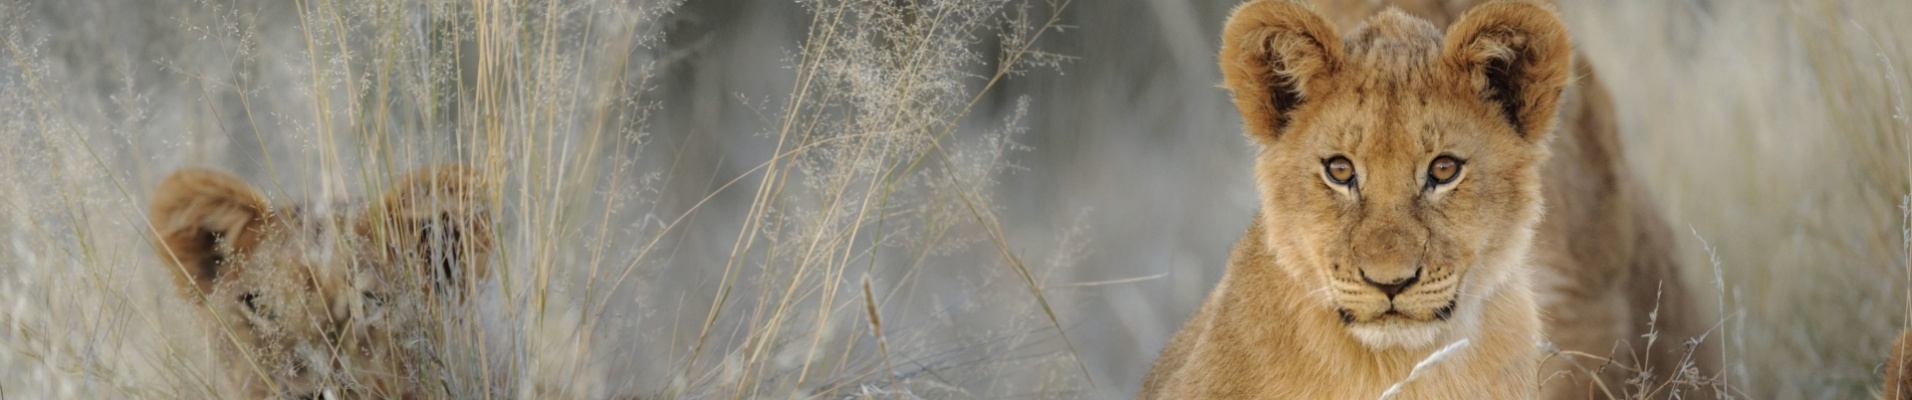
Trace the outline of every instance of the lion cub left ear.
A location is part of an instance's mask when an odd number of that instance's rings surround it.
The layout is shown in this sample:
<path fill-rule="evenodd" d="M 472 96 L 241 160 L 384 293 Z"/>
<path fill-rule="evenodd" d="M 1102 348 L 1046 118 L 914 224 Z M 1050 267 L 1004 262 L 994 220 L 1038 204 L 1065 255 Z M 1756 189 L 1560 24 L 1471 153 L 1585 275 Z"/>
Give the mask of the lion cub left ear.
<path fill-rule="evenodd" d="M 394 265 L 412 268 L 429 288 L 460 298 L 488 275 L 486 260 L 494 245 L 492 230 L 488 182 L 476 171 L 460 165 L 445 165 L 416 170 L 396 180 L 361 220 L 358 229 L 375 244 L 385 247 L 387 257 Z"/>
<path fill-rule="evenodd" d="M 1502 1 L 1479 6 L 1465 14 L 1449 28 L 1443 50 L 1446 65 L 1464 78 L 1457 81 L 1470 85 L 1464 89 L 1474 92 L 1510 122 L 1515 133 L 1535 143 L 1551 132 L 1562 91 L 1570 82 L 1572 49 L 1565 26 L 1555 12 L 1546 6 L 1529 1 Z"/>
<path fill-rule="evenodd" d="M 212 293 L 216 283 L 232 278 L 247 264 L 244 260 L 257 248 L 272 220 L 272 213 L 264 195 L 238 177 L 222 172 L 200 169 L 183 169 L 168 176 L 155 189 L 148 214 L 149 224 L 157 234 L 155 250 L 173 276 L 182 296 L 198 303 L 200 295 Z"/>

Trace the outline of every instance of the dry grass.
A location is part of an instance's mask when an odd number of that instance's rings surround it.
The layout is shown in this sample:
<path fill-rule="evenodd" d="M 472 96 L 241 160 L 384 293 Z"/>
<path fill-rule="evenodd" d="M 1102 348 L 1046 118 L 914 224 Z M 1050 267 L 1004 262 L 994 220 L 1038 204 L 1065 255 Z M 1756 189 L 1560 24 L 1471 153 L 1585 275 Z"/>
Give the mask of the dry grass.
<path fill-rule="evenodd" d="M 701 186 L 680 183 L 713 163 L 682 146 L 653 147 L 653 116 L 674 109 L 653 94 L 658 73 L 681 55 L 660 44 L 674 1 L 348 1 L 7 4 L 0 81 L 0 130 L 5 186 L 3 266 L 0 395 L 30 397 L 197 398 L 222 394 L 216 341 L 172 291 L 151 247 L 142 204 L 152 183 L 179 165 L 233 169 L 282 202 L 326 203 L 360 197 L 414 166 L 453 161 L 478 167 L 495 185 L 498 229 L 495 277 L 467 313 L 473 324 L 448 324 L 431 349 L 438 369 L 418 373 L 439 381 L 425 397 L 488 398 L 994 397 L 1068 394 L 1084 373 L 1043 290 L 1046 270 L 1070 262 L 1065 253 L 1016 249 L 1005 236 L 989 194 L 1022 132 L 1021 109 L 993 118 L 972 118 L 973 109 L 1006 79 L 1062 60 L 1038 48 L 1069 2 L 968 1 L 942 2 L 802 1 L 809 31 L 783 50 L 790 84 L 776 101 L 743 100 L 774 126 L 766 132 L 724 132 L 768 150 Z M 939 266 L 958 256 L 980 262 L 958 271 Z M 1029 255 L 1054 256 L 1052 265 L 1023 262 Z"/>
<path fill-rule="evenodd" d="M 1893 1 L 1620 2 L 1602 6 L 1564 4 L 1580 44 L 1614 88 L 1635 169 L 1646 178 L 1671 219 L 1702 239 L 1684 242 L 1689 281 L 1713 286 L 1723 322 L 1716 338 L 1727 345 L 1727 380 L 1757 398 L 1859 398 L 1879 383 L 1879 369 L 1890 342 L 1906 324 L 1908 280 L 1905 220 L 1900 207 L 1912 185 L 1912 130 L 1906 112 L 1912 31 L 1902 21 L 1912 17 L 1912 6 Z"/>

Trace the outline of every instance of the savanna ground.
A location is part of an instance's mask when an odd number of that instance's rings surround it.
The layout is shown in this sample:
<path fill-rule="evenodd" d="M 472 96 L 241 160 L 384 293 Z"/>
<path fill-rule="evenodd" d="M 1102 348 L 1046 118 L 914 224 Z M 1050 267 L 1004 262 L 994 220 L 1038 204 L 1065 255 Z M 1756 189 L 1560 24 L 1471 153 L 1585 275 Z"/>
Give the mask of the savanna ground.
<path fill-rule="evenodd" d="M 202 166 L 238 172 L 280 202 L 352 199 L 410 168 L 438 162 L 468 162 L 496 181 L 502 245 L 474 325 L 458 328 L 443 358 L 461 361 L 441 374 L 449 397 L 644 398 L 1130 398 L 1157 351 L 1214 282 L 1255 204 L 1246 169 L 1252 156 L 1213 62 L 1220 22 L 1234 2 L 1009 0 L 961 1 L 302 1 L 76 0 L 0 3 L 0 278 L 0 393 L 9 398 L 199 398 L 214 393 L 212 347 L 152 254 L 142 213 L 152 185 L 178 166 Z M 1908 320 L 1907 195 L 1912 192 L 1912 3 L 1888 0 L 1816 1 L 1618 0 L 1561 4 L 1578 42 L 1616 93 L 1629 160 L 1677 227 L 1692 282 L 1710 288 L 1730 369 L 1722 379 L 1758 399 L 1857 399 L 1876 386 L 1888 341 Z"/>

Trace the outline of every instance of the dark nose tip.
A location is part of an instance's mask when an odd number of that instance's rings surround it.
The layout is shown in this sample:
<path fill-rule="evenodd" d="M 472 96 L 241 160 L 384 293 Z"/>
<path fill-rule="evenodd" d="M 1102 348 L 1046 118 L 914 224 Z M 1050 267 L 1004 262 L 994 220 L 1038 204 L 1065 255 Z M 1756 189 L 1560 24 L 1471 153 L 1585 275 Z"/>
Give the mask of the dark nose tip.
<path fill-rule="evenodd" d="M 1364 271 L 1361 275 L 1364 282 L 1382 291 L 1390 300 L 1410 286 L 1417 282 L 1421 275 L 1421 269 L 1417 268 L 1412 276 L 1404 279 L 1400 279 L 1390 282 L 1378 282 L 1368 277 Z"/>

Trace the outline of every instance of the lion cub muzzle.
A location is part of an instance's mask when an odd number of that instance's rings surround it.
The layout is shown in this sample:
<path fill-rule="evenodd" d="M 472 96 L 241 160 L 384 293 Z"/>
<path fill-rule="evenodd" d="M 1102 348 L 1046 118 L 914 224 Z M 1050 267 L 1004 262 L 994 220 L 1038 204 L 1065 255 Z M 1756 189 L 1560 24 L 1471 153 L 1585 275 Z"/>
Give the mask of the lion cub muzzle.
<path fill-rule="evenodd" d="M 1357 273 L 1361 282 L 1365 287 L 1352 293 L 1343 294 L 1338 311 L 1343 323 L 1368 322 L 1390 318 L 1398 318 L 1423 321 L 1446 321 L 1451 317 L 1456 306 L 1456 294 L 1450 290 L 1429 290 L 1421 284 L 1425 268 L 1410 268 L 1411 275 L 1386 280 L 1376 279 L 1364 268 Z"/>
<path fill-rule="evenodd" d="M 1455 328 L 1449 321 L 1455 314 L 1459 296 L 1457 265 L 1465 264 L 1466 260 L 1452 259 L 1447 252 L 1427 250 L 1432 241 L 1439 241 L 1422 229 L 1413 229 L 1412 216 L 1405 213 L 1374 212 L 1369 212 L 1354 230 L 1353 243 L 1344 251 L 1328 251 L 1329 256 L 1343 261 L 1330 270 L 1335 277 L 1332 284 L 1337 315 L 1350 332 L 1367 344 L 1377 348 L 1405 347 L 1414 348 L 1428 345 Z"/>
<path fill-rule="evenodd" d="M 1441 323 L 1451 317 L 1457 295 L 1454 285 L 1445 284 L 1452 268 L 1438 268 L 1456 261 L 1437 258 L 1426 249 L 1431 238 L 1424 229 L 1415 229 L 1414 217 L 1405 212 L 1387 212 L 1405 207 L 1369 207 L 1348 240 L 1352 241 L 1345 253 L 1330 251 L 1330 256 L 1347 262 L 1330 269 L 1336 276 L 1333 286 L 1339 315 L 1343 323 L 1354 324 L 1397 319 L 1412 322 Z"/>

